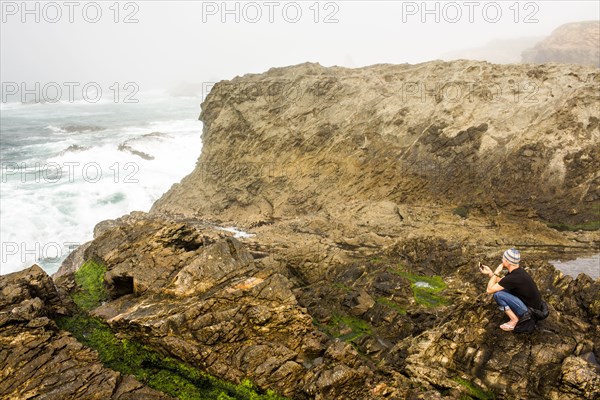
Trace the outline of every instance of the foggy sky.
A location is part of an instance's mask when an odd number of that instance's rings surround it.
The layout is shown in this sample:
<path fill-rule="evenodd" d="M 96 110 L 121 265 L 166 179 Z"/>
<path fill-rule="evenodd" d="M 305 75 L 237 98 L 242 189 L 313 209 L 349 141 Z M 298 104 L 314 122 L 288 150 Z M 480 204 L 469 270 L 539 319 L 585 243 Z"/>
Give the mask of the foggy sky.
<path fill-rule="evenodd" d="M 310 61 L 327 66 L 336 65 L 352 67 L 383 63 L 417 63 L 458 54 L 461 50 L 484 47 L 493 40 L 541 37 L 548 35 L 559 25 L 569 22 L 598 19 L 600 12 L 597 1 L 545 1 L 529 2 L 499 1 L 487 8 L 487 16 L 482 11 L 488 2 L 435 2 L 427 2 L 426 7 L 434 13 L 423 14 L 423 2 L 336 1 L 332 2 L 299 2 L 286 6 L 289 2 L 227 2 L 230 14 L 223 14 L 223 2 L 149 1 L 121 2 L 119 6 L 119 23 L 114 23 L 115 9 L 109 9 L 114 2 L 97 2 L 103 14 L 97 23 L 85 21 L 82 8 L 89 2 L 80 2 L 72 11 L 74 22 L 69 22 L 68 8 L 60 0 L 47 8 L 44 16 L 42 2 L 27 2 L 33 14 L 22 15 L 21 2 L 2 1 L 0 77 L 3 82 L 99 82 L 103 85 L 113 82 L 136 82 L 142 91 L 160 88 L 169 89 L 187 82 L 217 81 L 252 72 L 262 72 L 274 66 L 284 66 Z M 88 5 L 87 16 L 93 20 L 95 8 Z M 302 13 L 297 22 L 292 23 L 298 5 Z M 502 14 L 494 23 L 496 5 L 500 6 Z M 124 23 L 123 19 L 129 14 L 138 23 Z M 47 21 L 57 18 L 56 9 L 63 13 L 57 23 Z M 334 23 L 323 23 L 328 14 Z M 313 21 L 319 8 L 318 22 Z M 41 21 L 35 23 L 36 12 Z M 459 21 L 452 24 L 448 19 Z M 262 13 L 258 19 L 257 9 Z"/>

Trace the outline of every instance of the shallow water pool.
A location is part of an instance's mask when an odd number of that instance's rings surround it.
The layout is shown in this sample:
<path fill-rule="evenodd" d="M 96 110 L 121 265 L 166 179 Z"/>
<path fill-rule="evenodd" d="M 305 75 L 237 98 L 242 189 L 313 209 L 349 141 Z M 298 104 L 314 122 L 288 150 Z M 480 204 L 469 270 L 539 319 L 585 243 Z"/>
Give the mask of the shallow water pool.
<path fill-rule="evenodd" d="M 593 279 L 598 279 L 600 276 L 600 254 L 597 254 L 590 257 L 578 258 L 574 260 L 563 262 L 559 260 L 554 260 L 548 261 L 562 272 L 575 278 L 581 273 L 584 273 L 588 275 Z"/>

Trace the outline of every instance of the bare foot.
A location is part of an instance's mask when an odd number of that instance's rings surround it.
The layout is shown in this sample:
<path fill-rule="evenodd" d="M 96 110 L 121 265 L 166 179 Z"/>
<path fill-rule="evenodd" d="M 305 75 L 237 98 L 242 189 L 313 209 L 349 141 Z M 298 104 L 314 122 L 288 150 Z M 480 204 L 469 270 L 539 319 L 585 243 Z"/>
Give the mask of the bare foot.
<path fill-rule="evenodd" d="M 510 331 L 514 330 L 515 325 L 516 327 L 516 322 L 510 321 L 501 325 L 500 326 L 501 329 L 505 331 Z"/>

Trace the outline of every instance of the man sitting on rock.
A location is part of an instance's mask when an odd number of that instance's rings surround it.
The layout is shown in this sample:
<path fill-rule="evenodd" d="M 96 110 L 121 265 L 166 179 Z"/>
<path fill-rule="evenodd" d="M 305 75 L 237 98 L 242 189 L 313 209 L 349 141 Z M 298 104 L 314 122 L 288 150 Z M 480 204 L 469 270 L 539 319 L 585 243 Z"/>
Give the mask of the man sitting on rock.
<path fill-rule="evenodd" d="M 492 294 L 494 299 L 500 307 L 500 310 L 505 312 L 510 320 L 499 327 L 506 331 L 513 331 L 520 318 L 527 312 L 529 307 L 539 310 L 541 307 L 542 299 L 538 288 L 530 275 L 523 269 L 519 267 L 520 259 L 520 252 L 514 248 L 504 251 L 502 259 L 502 263 L 493 271 L 487 266 L 481 265 L 480 270 L 484 275 L 488 275 L 490 279 L 487 285 L 487 293 Z M 499 275 L 503 268 L 508 269 L 508 274 L 503 278 Z"/>

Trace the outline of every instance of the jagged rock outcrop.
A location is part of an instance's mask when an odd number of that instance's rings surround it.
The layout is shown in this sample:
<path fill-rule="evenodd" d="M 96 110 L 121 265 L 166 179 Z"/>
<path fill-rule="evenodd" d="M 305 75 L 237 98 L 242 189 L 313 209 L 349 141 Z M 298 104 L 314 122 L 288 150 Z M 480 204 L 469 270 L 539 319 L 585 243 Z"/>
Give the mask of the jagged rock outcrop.
<path fill-rule="evenodd" d="M 243 243 L 204 222 L 195 219 L 136 213 L 99 226 L 96 237 L 84 250 L 82 259 L 96 260 L 108 267 L 104 279 L 112 299 L 91 312 L 108 323 L 121 334 L 134 338 L 222 378 L 237 382 L 249 376 L 260 388 L 271 388 L 289 397 L 303 399 L 464 398 L 474 385 L 501 398 L 528 399 L 564 399 L 593 398 L 600 388 L 598 379 L 600 368 L 596 361 L 600 344 L 600 297 L 600 282 L 583 275 L 575 279 L 563 275 L 546 262 L 533 258 L 522 265 L 534 276 L 552 312 L 533 335 L 520 336 L 498 330 L 503 318 L 489 296 L 481 294 L 486 282 L 483 276 L 473 272 L 476 259 L 492 264 L 500 255 L 497 249 L 487 254 L 477 246 L 431 237 L 415 237 L 399 239 L 377 256 L 341 258 L 327 267 L 317 264 L 322 274 L 319 280 L 297 275 L 293 257 L 289 263 L 276 263 L 247 248 L 257 242 Z M 439 275 L 447 287 L 438 295 L 429 294 L 425 301 L 440 301 L 425 307 L 415 291 L 415 280 Z M 287 258 L 289 253 L 275 248 L 278 257 Z M 59 283 L 66 286 L 68 273 L 60 277 Z M 272 239 L 265 231 L 265 246 Z"/>
<path fill-rule="evenodd" d="M 553 31 L 551 35 L 537 44 L 533 48 L 523 51 L 521 60 L 525 63 L 546 63 L 550 62 L 593 65 L 600 68 L 600 21 L 595 21 L 575 22 L 562 25 Z"/>
<path fill-rule="evenodd" d="M 327 68 L 314 64 L 272 69 L 264 74 L 249 75 L 217 83 L 202 105 L 203 150 L 195 170 L 155 203 L 153 212 L 174 212 L 232 221 L 246 225 L 301 215 L 320 214 L 333 220 L 353 221 L 356 217 L 355 209 L 374 210 L 368 222 L 377 225 L 399 224 L 398 205 L 420 203 L 465 204 L 491 211 L 534 216 L 554 222 L 581 223 L 598 220 L 596 204 L 600 198 L 600 151 L 597 145 L 600 139 L 598 107 L 600 74 L 596 68 L 573 65 L 499 65 L 470 61 L 436 62 L 413 65 L 379 65 L 357 69 Z"/>
<path fill-rule="evenodd" d="M 106 226 L 85 251 L 84 259 L 95 259 L 108 267 L 104 278 L 113 300 L 95 309 L 93 314 L 105 320 L 114 328 L 227 380 L 236 381 L 249 377 L 261 387 L 275 389 L 284 395 L 305 398 L 309 396 L 357 398 L 365 397 L 369 389 L 364 380 L 372 379 L 372 371 L 359 356 L 348 349 L 342 361 L 328 349 L 339 344 L 326 345 L 327 337 L 313 325 L 311 316 L 299 304 L 286 277 L 273 271 L 262 271 L 256 267 L 248 249 L 229 234 L 189 220 L 158 219 L 138 213 Z"/>
<path fill-rule="evenodd" d="M 0 277 L 0 381 L 0 398 L 13 400 L 34 398 L 62 400 L 69 399 L 150 399 L 170 399 L 172 398 L 148 388 L 132 377 L 105 368 L 99 360 L 97 353 L 85 347 L 67 332 L 59 330 L 53 320 L 56 315 L 67 312 L 51 278 L 40 267 L 36 265 L 28 269 Z"/>

